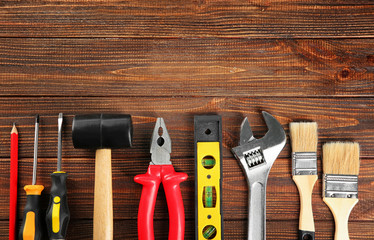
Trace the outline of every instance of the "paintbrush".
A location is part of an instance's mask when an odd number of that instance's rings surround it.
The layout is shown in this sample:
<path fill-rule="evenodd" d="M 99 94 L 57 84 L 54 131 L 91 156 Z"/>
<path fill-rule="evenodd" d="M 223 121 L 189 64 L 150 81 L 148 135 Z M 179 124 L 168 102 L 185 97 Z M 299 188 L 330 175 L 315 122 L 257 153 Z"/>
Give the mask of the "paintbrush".
<path fill-rule="evenodd" d="M 359 144 L 350 142 L 331 142 L 333 143 L 328 143 L 323 146 L 323 169 L 324 173 L 323 188 L 323 199 L 330 209 L 334 216 L 335 222 L 335 240 L 349 240 L 348 224 L 349 216 L 353 208 L 358 202 L 358 178 L 360 162 L 359 159 Z"/>
<path fill-rule="evenodd" d="M 293 180 L 297 186 L 300 197 L 300 206 L 299 227 L 298 240 L 315 240 L 315 230 L 312 207 L 312 193 L 314 185 L 318 178 L 317 173 L 317 146 L 318 142 L 317 127 L 317 122 L 292 122 L 290 125 L 290 133 L 292 149 L 292 170 Z"/>

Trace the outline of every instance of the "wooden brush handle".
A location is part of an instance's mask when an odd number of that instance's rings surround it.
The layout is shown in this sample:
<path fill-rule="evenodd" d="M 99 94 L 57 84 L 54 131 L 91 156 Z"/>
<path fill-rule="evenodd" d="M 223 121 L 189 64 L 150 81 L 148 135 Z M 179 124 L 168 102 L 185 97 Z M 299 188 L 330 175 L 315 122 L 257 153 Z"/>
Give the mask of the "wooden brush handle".
<path fill-rule="evenodd" d="M 112 191 L 112 180 L 111 157 L 111 149 L 100 149 L 96 151 L 95 176 L 95 181 L 94 204 L 94 227 L 93 240 L 113 240 L 113 214 Z"/>
<path fill-rule="evenodd" d="M 293 180 L 297 186 L 299 192 L 300 198 L 300 205 L 299 228 L 300 232 L 299 239 L 307 239 L 314 240 L 314 234 L 315 230 L 313 214 L 312 207 L 312 193 L 314 185 L 318 178 L 318 175 L 293 175 Z"/>
<path fill-rule="evenodd" d="M 335 240 L 349 240 L 348 224 L 349 216 L 354 206 L 358 203 L 358 199 L 342 198 L 323 198 L 324 201 L 328 206 L 333 214 L 335 221 Z"/>

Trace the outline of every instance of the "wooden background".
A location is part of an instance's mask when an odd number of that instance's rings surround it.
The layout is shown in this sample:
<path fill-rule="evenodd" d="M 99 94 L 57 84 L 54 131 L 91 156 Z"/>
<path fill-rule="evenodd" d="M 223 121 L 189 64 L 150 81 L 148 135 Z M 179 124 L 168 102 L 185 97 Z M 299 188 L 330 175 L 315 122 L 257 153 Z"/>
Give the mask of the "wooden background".
<path fill-rule="evenodd" d="M 172 159 L 176 170 L 188 173 L 190 179 L 182 185 L 186 214 L 186 240 L 194 239 L 194 171 L 193 115 L 209 113 L 220 114 L 223 118 L 223 154 L 224 158 L 223 200 L 225 240 L 246 239 L 247 217 L 247 187 L 241 169 L 229 150 L 238 144 L 240 122 L 247 115 L 256 137 L 265 135 L 266 128 L 260 112 L 265 109 L 279 120 L 288 133 L 288 123 L 297 120 L 313 120 L 319 123 L 319 179 L 313 194 L 313 205 L 316 224 L 316 239 L 323 240 L 332 239 L 334 225 L 331 213 L 321 198 L 321 169 L 320 153 L 321 143 L 333 140 L 354 140 L 361 144 L 361 166 L 359 180 L 359 203 L 352 212 L 349 225 L 351 240 L 374 239 L 374 2 L 370 0 L 167 0 L 54 0 L 34 1 L 2 0 L 0 6 L 0 239 L 8 238 L 9 167 L 9 135 L 12 123 L 16 121 L 20 134 L 19 191 L 19 218 L 25 203 L 24 185 L 31 183 L 33 148 L 34 114 L 41 113 L 38 183 L 46 186 L 43 196 L 43 208 L 47 207 L 50 179 L 49 174 L 55 170 L 57 145 L 57 114 L 62 111 L 66 117 L 63 140 L 63 169 L 69 173 L 68 194 L 71 216 L 68 234 L 68 240 L 92 239 L 94 151 L 74 149 L 71 140 L 72 115 L 86 113 L 132 113 L 134 124 L 134 148 L 117 150 L 113 154 L 114 239 L 137 239 L 136 219 L 141 186 L 133 182 L 133 176 L 146 171 L 150 159 L 149 144 L 155 120 L 160 116 L 165 119 L 172 141 Z M 288 240 L 297 238 L 299 202 L 297 189 L 291 179 L 290 147 L 288 143 L 271 170 L 267 193 L 267 240 Z M 161 189 L 158 199 L 155 216 L 155 239 L 168 239 L 168 216 L 165 197 Z"/>

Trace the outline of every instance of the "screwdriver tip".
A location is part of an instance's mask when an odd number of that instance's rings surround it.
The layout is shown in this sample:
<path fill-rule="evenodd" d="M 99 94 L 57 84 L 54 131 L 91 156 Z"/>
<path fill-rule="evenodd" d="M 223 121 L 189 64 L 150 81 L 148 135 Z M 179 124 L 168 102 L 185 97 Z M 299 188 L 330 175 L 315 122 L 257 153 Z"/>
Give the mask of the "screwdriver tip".
<path fill-rule="evenodd" d="M 37 124 L 38 122 L 39 124 L 39 114 L 37 114 L 35 118 Z"/>
<path fill-rule="evenodd" d="M 57 118 L 62 119 L 63 117 L 63 113 L 59 113 L 59 117 Z"/>

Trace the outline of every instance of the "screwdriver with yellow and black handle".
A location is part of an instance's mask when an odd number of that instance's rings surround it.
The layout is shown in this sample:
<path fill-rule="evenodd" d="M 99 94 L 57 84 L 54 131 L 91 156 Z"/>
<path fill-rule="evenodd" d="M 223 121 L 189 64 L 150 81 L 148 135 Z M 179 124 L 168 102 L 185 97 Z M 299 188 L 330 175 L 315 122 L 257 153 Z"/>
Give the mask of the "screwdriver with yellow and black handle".
<path fill-rule="evenodd" d="M 23 188 L 26 191 L 27 199 L 24 211 L 23 221 L 20 229 L 19 236 L 19 240 L 40 240 L 42 237 L 42 231 L 41 212 L 40 205 L 41 193 L 45 187 L 42 185 L 36 185 L 36 181 L 37 161 L 38 146 L 39 124 L 39 115 L 36 115 L 35 124 L 34 154 L 33 170 L 32 185 L 27 185 Z"/>
<path fill-rule="evenodd" d="M 62 147 L 62 133 L 63 115 L 64 114 L 60 113 L 58 119 L 58 150 L 57 167 L 57 171 L 51 174 L 52 182 L 49 206 L 47 210 L 46 217 L 46 221 L 49 238 L 51 240 L 63 240 L 66 238 L 66 234 L 70 218 L 70 214 L 68 206 L 67 197 L 67 190 L 66 186 L 67 174 L 66 172 L 61 171 Z"/>

